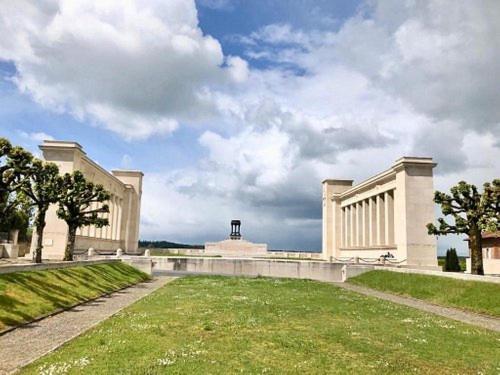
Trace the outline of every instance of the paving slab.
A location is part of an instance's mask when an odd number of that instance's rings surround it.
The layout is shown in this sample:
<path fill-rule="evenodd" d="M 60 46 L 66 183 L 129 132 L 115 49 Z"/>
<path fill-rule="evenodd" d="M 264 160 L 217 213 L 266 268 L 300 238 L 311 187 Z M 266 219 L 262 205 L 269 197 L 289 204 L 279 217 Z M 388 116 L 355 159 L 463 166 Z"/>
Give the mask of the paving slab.
<path fill-rule="evenodd" d="M 42 320 L 20 327 L 0 337 L 0 374 L 11 374 L 42 356 L 54 350 L 63 344 L 79 335 L 128 306 L 151 293 L 176 278 L 174 277 L 159 276 L 148 282 L 144 282 L 86 303 L 77 306 L 73 308 Z"/>
<path fill-rule="evenodd" d="M 380 291 L 366 287 L 361 286 L 348 283 L 336 283 L 334 284 L 345 289 L 369 296 L 378 298 L 399 304 L 404 305 L 424 311 L 469 324 L 477 326 L 498 332 L 500 332 L 500 319 L 495 317 L 469 312 L 459 309 L 437 305 L 421 300 L 409 297 L 405 297 Z"/>

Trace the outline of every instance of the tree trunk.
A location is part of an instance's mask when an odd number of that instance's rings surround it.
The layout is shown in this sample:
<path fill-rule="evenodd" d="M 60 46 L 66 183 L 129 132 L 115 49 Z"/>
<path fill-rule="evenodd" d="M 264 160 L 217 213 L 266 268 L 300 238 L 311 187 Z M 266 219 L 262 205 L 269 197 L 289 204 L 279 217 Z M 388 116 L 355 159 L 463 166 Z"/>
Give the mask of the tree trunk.
<path fill-rule="evenodd" d="M 76 236 L 76 233 L 77 227 L 73 227 L 71 225 L 68 229 L 68 235 L 66 248 L 65 250 L 64 261 L 72 261 L 73 259 L 73 254 Z"/>
<path fill-rule="evenodd" d="M 471 226 L 469 234 L 469 243 L 471 263 L 471 274 L 484 275 L 483 265 L 482 248 L 482 242 L 481 231 L 479 227 L 475 224 Z"/>
<path fill-rule="evenodd" d="M 39 206 L 37 213 L 35 222 L 37 237 L 37 243 L 35 251 L 33 255 L 33 263 L 42 263 L 43 238 L 43 233 L 45 225 L 45 218 L 47 209 L 43 207 L 41 209 Z"/>

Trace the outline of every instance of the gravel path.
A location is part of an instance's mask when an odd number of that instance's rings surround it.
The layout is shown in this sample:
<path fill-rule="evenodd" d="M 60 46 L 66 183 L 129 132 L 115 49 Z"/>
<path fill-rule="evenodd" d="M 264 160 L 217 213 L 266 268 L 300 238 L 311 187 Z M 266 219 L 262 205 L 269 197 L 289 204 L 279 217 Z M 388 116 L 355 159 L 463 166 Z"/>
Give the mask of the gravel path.
<path fill-rule="evenodd" d="M 459 309 L 440 306 L 429 303 L 415 298 L 405 297 L 383 292 L 369 288 L 348 283 L 335 283 L 337 286 L 362 294 L 375 297 L 392 302 L 421 310 L 469 324 L 495 331 L 500 332 L 500 319 L 484 315 L 464 311 Z"/>
<path fill-rule="evenodd" d="M 139 284 L 78 306 L 72 309 L 36 322 L 18 328 L 0 337 L 0 374 L 9 374 L 50 352 L 131 304 L 151 293 L 175 278 L 171 277 L 160 276 L 151 281 Z"/>

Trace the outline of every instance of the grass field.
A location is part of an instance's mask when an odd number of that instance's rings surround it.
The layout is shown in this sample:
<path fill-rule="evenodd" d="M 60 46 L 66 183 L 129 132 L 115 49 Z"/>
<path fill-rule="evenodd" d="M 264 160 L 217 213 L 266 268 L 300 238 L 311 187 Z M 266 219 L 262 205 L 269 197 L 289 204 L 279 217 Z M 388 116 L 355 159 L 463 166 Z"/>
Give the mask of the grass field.
<path fill-rule="evenodd" d="M 126 264 L 120 263 L 109 263 L 89 266 L 30 272 L 19 272 L 0 275 L 0 330 L 26 322 L 30 321 L 42 315 L 50 313 L 60 308 L 71 306 L 79 302 L 87 300 L 135 283 L 147 279 L 147 275 Z"/>
<path fill-rule="evenodd" d="M 371 374 L 389 373 L 448 374 L 497 374 L 500 370 L 499 334 L 344 290 L 331 284 L 302 280 L 256 278 L 187 277 L 178 279 L 138 302 L 52 353 L 23 369 L 22 374 L 68 373 L 73 374 L 222 374 L 230 373 L 265 374 L 315 374 L 338 373 Z"/>
<path fill-rule="evenodd" d="M 455 307 L 471 311 L 490 315 L 500 317 L 500 284 L 460 280 L 444 277 L 413 274 L 398 273 L 394 272 L 377 270 L 366 273 L 348 280 L 351 283 L 366 286 L 375 289 L 401 295 L 408 296 L 428 301 L 439 305 Z"/>

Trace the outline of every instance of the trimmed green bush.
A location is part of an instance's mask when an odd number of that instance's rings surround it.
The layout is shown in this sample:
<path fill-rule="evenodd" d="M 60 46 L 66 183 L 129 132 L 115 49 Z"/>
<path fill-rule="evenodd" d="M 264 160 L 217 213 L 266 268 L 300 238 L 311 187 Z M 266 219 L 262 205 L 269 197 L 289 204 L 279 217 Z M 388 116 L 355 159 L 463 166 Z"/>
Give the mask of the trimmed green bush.
<path fill-rule="evenodd" d="M 449 272 L 461 272 L 461 268 L 460 266 L 458 257 L 455 248 L 451 248 L 447 250 L 444 268 L 444 271 Z"/>

